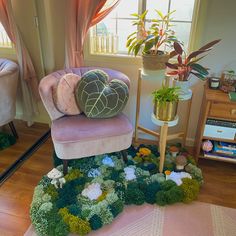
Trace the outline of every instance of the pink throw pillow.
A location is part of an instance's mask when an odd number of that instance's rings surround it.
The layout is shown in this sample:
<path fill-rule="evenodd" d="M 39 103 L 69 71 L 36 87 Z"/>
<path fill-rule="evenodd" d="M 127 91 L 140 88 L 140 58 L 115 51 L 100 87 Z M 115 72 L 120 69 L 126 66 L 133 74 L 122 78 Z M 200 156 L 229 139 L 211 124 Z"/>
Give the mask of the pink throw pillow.
<path fill-rule="evenodd" d="M 60 78 L 60 79 L 58 83 L 53 89 L 53 97 L 54 103 L 57 109 L 61 112 L 66 115 L 76 115 L 81 113 L 81 112 L 76 102 L 75 97 L 74 91 L 77 84 L 81 77 L 77 75 L 72 73 L 69 73 Z"/>

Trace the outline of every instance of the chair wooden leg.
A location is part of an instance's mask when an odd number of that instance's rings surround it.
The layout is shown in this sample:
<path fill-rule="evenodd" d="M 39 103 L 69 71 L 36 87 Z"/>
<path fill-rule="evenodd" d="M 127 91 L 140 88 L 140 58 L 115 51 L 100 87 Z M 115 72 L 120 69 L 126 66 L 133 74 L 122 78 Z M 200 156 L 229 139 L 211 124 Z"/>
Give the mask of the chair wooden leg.
<path fill-rule="evenodd" d="M 127 151 L 125 150 L 121 150 L 123 151 L 119 151 L 121 152 L 121 156 L 122 156 L 124 162 L 127 163 L 128 161 L 127 155 Z"/>
<path fill-rule="evenodd" d="M 9 124 L 9 126 L 13 135 L 16 139 L 18 139 L 18 135 L 15 127 L 13 122 L 11 121 Z"/>
<path fill-rule="evenodd" d="M 68 172 L 68 160 L 63 160 L 63 171 L 64 177 Z"/>

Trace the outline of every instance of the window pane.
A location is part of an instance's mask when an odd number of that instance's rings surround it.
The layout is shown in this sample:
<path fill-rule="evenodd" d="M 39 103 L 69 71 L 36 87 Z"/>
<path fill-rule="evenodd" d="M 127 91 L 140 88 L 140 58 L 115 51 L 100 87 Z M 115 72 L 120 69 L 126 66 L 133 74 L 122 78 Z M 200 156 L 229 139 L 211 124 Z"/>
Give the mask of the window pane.
<path fill-rule="evenodd" d="M 12 46 L 12 45 L 11 41 L 7 35 L 7 34 L 4 28 L 0 22 L 0 47 L 7 47 L 11 48 Z"/>
<path fill-rule="evenodd" d="M 173 23 L 174 26 L 172 28 L 176 33 L 176 37 L 181 41 L 179 42 L 183 42 L 186 50 L 188 49 L 190 33 L 191 27 L 191 23 L 174 22 Z"/>
<path fill-rule="evenodd" d="M 168 6 L 169 2 L 168 0 L 147 0 L 146 3 L 146 8 L 148 11 L 147 19 L 154 18 L 158 17 L 157 16 L 157 14 L 155 10 L 156 9 L 160 11 L 164 14 L 167 14 L 168 10 Z"/>
<path fill-rule="evenodd" d="M 122 0 L 118 5 L 106 18 L 113 18 L 117 17 L 122 18 L 130 18 L 132 17 L 131 14 L 136 13 L 138 13 L 138 0 Z"/>
<path fill-rule="evenodd" d="M 176 11 L 173 16 L 174 16 L 174 20 L 188 21 L 192 21 L 192 17 L 194 6 L 194 1 L 196 0 L 171 0 L 171 12 L 172 10 L 176 10 Z"/>

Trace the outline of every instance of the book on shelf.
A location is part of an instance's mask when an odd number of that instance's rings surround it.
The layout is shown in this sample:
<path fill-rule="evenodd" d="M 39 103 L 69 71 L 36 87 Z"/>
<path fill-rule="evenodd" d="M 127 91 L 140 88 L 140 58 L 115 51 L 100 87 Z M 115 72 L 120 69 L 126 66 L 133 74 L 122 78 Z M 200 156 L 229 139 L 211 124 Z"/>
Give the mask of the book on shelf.
<path fill-rule="evenodd" d="M 229 155 L 220 153 L 210 152 L 204 152 L 204 157 L 208 157 L 221 158 L 236 159 L 236 155 Z"/>
<path fill-rule="evenodd" d="M 231 143 L 222 142 L 216 141 L 214 141 L 213 150 L 213 152 L 221 154 L 231 155 L 232 156 L 236 156 L 236 145 Z"/>

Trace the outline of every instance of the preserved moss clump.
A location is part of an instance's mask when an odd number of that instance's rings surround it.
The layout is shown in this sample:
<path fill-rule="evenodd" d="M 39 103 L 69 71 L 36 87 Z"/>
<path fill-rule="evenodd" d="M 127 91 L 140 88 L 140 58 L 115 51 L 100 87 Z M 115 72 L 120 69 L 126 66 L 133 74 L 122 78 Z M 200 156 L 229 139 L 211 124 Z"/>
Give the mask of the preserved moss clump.
<path fill-rule="evenodd" d="M 97 215 L 96 214 L 92 216 L 89 221 L 90 225 L 92 229 L 92 230 L 96 230 L 102 227 L 103 225 L 101 218 Z"/>
<path fill-rule="evenodd" d="M 88 234 L 91 230 L 91 228 L 89 222 L 81 219 L 81 218 L 75 216 L 69 213 L 68 209 L 67 208 L 63 208 L 59 210 L 59 213 L 63 219 L 65 223 L 69 226 L 70 232 L 75 233 L 76 233 L 82 236 Z"/>
<path fill-rule="evenodd" d="M 134 184 L 129 184 L 126 190 L 125 195 L 125 203 L 128 205 L 132 204 L 139 205 L 143 204 L 145 202 L 145 198 L 144 194 L 138 187 L 138 185 Z"/>
<path fill-rule="evenodd" d="M 185 203 L 189 203 L 194 200 L 196 200 L 200 189 L 200 185 L 199 184 L 195 179 L 183 178 L 182 181 L 183 182 L 181 186 L 180 186 L 183 192 L 183 202 Z"/>

